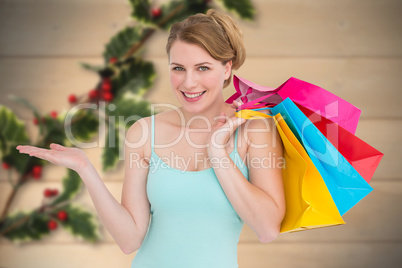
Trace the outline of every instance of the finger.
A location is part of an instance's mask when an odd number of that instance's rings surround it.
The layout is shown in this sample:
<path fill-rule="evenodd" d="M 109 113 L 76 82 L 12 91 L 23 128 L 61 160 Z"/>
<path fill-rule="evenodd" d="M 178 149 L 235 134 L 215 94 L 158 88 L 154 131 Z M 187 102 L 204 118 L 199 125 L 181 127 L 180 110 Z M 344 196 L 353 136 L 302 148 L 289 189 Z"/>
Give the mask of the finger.
<path fill-rule="evenodd" d="M 223 112 L 222 111 L 218 117 L 217 116 L 218 121 L 218 125 L 220 124 L 222 125 L 226 123 L 227 121 L 227 117 L 225 113 Z"/>
<path fill-rule="evenodd" d="M 37 148 L 38 147 L 30 146 L 18 146 L 18 148 L 16 149 L 18 149 L 20 153 L 28 153 L 33 150 Z"/>
<path fill-rule="evenodd" d="M 63 151 L 67 149 L 67 148 L 59 144 L 53 143 L 51 143 L 50 146 L 51 149 L 58 151 Z"/>
<path fill-rule="evenodd" d="M 18 150 L 30 148 L 34 148 L 34 146 L 26 145 L 19 145 L 15 148 Z"/>
<path fill-rule="evenodd" d="M 236 128 L 240 125 L 246 122 L 247 120 L 243 118 L 234 116 L 230 118 L 231 121 L 235 128 Z"/>
<path fill-rule="evenodd" d="M 236 109 L 240 104 L 239 102 L 235 100 L 235 101 L 232 102 L 231 107 L 232 108 Z"/>

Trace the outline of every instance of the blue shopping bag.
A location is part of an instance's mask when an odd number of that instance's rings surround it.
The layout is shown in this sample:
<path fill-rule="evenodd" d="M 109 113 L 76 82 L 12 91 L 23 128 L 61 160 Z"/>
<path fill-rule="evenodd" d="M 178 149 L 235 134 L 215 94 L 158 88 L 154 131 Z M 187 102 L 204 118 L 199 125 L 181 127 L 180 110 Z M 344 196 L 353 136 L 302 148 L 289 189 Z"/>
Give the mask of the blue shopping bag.
<path fill-rule="evenodd" d="M 354 168 L 339 152 L 291 100 L 288 98 L 270 110 L 275 114 L 280 113 L 289 127 L 304 147 L 316 167 L 324 180 L 327 187 L 341 215 L 345 213 L 373 190 L 373 189 Z"/>

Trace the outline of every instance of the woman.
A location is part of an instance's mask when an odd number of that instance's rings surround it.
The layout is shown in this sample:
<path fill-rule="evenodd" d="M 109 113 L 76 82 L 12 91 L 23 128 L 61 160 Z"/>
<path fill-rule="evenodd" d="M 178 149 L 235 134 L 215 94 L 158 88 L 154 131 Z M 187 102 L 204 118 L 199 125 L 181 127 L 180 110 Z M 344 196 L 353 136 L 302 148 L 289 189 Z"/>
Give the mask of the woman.
<path fill-rule="evenodd" d="M 209 10 L 206 15 L 198 14 L 172 26 L 167 45 L 171 87 L 181 106 L 177 109 L 140 119 L 130 127 L 126 134 L 125 155 L 125 174 L 121 204 L 111 195 L 91 163 L 80 149 L 51 144 L 49 150 L 28 146 L 17 146 L 19 151 L 74 170 L 80 175 L 87 188 L 102 222 L 124 253 L 128 254 L 138 250 L 132 264 L 134 268 L 151 267 L 217 267 L 237 267 L 237 244 L 244 221 L 253 229 L 261 242 L 266 243 L 275 239 L 278 234 L 285 209 L 281 168 L 272 164 L 282 157 L 282 147 L 272 119 L 246 120 L 235 117 L 235 109 L 241 104 L 236 102 L 232 105 L 225 103 L 221 90 L 230 84 L 232 69 L 238 69 L 245 60 L 245 52 L 241 31 L 229 16 Z"/>

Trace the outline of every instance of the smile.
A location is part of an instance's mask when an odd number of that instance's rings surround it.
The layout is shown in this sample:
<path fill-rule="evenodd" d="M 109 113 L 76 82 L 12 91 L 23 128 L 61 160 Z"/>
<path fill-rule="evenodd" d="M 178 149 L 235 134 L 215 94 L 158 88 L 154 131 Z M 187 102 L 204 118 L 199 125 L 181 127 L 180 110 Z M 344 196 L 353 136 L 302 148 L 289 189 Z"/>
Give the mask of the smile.
<path fill-rule="evenodd" d="M 185 97 L 190 98 L 195 98 L 200 96 L 206 92 L 207 91 L 203 91 L 203 92 L 192 94 L 187 93 L 183 92 L 182 92 Z"/>

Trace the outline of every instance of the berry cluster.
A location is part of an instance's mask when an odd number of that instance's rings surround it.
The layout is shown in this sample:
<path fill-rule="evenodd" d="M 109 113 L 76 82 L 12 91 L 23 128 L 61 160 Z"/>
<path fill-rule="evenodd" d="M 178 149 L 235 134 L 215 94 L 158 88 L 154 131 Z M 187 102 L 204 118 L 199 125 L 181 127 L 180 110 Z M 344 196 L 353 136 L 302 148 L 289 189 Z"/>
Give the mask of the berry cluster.
<path fill-rule="evenodd" d="M 57 219 L 62 222 L 67 220 L 68 218 L 68 213 L 66 211 L 62 210 L 59 210 L 57 214 Z M 50 220 L 49 220 L 47 225 L 49 230 L 53 230 L 57 229 L 58 225 L 58 222 L 56 220 L 52 219 Z"/>
<path fill-rule="evenodd" d="M 57 189 L 52 189 L 46 188 L 44 191 L 44 196 L 47 197 L 52 197 L 57 196 L 59 192 L 58 191 Z"/>

